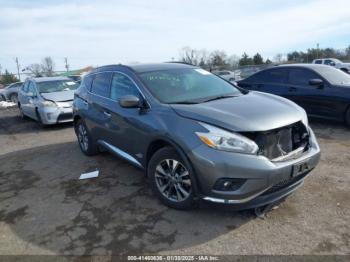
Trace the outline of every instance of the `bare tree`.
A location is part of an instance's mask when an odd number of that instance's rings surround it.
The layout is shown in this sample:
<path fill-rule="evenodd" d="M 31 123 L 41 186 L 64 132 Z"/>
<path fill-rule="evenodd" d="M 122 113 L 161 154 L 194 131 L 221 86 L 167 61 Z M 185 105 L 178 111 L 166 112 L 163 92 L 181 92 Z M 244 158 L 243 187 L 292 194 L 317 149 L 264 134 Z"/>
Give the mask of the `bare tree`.
<path fill-rule="evenodd" d="M 196 50 L 189 47 L 183 47 L 180 52 L 180 61 L 190 64 L 195 65 L 199 65 L 200 61 L 201 63 L 200 51 Z"/>
<path fill-rule="evenodd" d="M 274 61 L 274 62 L 278 63 L 282 63 L 283 61 L 283 54 L 279 53 L 275 55 L 273 59 Z"/>
<path fill-rule="evenodd" d="M 35 63 L 33 64 L 32 64 L 27 67 L 26 66 L 26 70 L 30 72 L 34 77 L 41 77 L 43 74 L 42 69 L 42 65 L 38 64 L 39 63 Z"/>
<path fill-rule="evenodd" d="M 42 61 L 42 65 L 41 63 L 42 70 L 46 76 L 53 76 L 54 74 L 54 64 L 53 59 L 49 56 L 45 57 Z"/>

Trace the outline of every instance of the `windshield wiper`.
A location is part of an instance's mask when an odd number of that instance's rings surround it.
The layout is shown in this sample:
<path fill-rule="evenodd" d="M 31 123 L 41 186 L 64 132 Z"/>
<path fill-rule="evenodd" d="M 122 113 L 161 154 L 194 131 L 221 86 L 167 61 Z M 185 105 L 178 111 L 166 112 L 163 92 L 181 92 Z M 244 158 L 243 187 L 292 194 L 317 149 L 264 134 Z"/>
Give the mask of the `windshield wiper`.
<path fill-rule="evenodd" d="M 237 95 L 222 95 L 214 97 L 201 101 L 202 103 L 212 101 L 226 98 L 237 97 Z"/>

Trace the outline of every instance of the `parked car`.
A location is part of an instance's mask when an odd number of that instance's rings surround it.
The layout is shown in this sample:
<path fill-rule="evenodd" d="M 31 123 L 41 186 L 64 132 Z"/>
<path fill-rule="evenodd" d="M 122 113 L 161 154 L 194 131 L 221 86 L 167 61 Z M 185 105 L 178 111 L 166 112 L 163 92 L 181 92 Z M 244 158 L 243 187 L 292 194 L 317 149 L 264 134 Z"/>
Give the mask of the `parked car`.
<path fill-rule="evenodd" d="M 81 77 L 82 79 L 81 75 L 69 75 L 68 78 L 69 78 L 76 82 L 80 84 L 81 82 Z"/>
<path fill-rule="evenodd" d="M 40 78 L 35 78 L 27 79 L 19 92 L 18 98 L 18 105 L 21 117 L 27 116 L 37 121 L 43 125 L 49 125 L 58 123 L 69 122 L 73 120 L 72 115 L 72 104 L 74 96 L 74 91 L 78 88 L 79 84 L 66 77 L 44 77 Z"/>
<path fill-rule="evenodd" d="M 0 92 L 1 100 L 6 101 L 10 101 L 16 104 L 17 104 L 18 98 L 18 91 L 21 86 L 22 86 L 23 82 L 18 82 L 11 84 L 7 86 L 3 89 L 0 90 Z"/>
<path fill-rule="evenodd" d="M 347 74 L 330 66 L 310 64 L 293 64 L 289 65 L 283 65 L 264 70 L 253 75 L 241 81 L 238 81 L 238 85 L 242 88 L 270 93 L 282 96 L 293 101 L 305 109 L 309 116 L 340 121 L 344 122 L 350 127 L 350 75 Z"/>
<path fill-rule="evenodd" d="M 313 60 L 312 64 L 322 64 L 332 66 L 345 72 L 346 73 L 350 73 L 350 63 L 344 63 L 341 61 L 337 59 L 333 58 L 327 58 L 323 59 L 317 59 Z"/>
<path fill-rule="evenodd" d="M 129 65 L 114 65 L 97 68 L 85 76 L 75 95 L 73 106 L 74 126 L 80 148 L 85 155 L 93 155 L 99 152 L 99 148 L 104 148 L 146 171 L 151 187 L 162 202 L 171 207 L 183 209 L 193 206 L 198 198 L 214 202 L 235 204 L 237 209 L 259 207 L 278 200 L 287 196 L 303 184 L 304 179 L 317 164 L 320 157 L 320 150 L 313 132 L 309 126 L 306 114 L 303 109 L 287 99 L 264 93 L 246 91 L 204 70 L 194 66 L 175 63 Z"/>
<path fill-rule="evenodd" d="M 222 78 L 228 81 L 232 82 L 236 80 L 236 77 L 234 72 L 226 70 L 222 70 L 220 71 L 213 71 L 214 74 L 217 75 Z"/>

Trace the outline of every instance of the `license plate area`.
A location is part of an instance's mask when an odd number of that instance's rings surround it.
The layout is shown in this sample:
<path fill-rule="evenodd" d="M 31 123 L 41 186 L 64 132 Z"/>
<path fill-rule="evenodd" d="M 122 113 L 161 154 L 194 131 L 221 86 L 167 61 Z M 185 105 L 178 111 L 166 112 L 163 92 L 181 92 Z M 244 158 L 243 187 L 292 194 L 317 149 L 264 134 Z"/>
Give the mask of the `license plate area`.
<path fill-rule="evenodd" d="M 310 165 L 309 160 L 304 160 L 306 161 L 303 161 L 293 165 L 291 177 L 293 178 L 298 176 L 302 174 L 303 174 L 311 169 Z"/>

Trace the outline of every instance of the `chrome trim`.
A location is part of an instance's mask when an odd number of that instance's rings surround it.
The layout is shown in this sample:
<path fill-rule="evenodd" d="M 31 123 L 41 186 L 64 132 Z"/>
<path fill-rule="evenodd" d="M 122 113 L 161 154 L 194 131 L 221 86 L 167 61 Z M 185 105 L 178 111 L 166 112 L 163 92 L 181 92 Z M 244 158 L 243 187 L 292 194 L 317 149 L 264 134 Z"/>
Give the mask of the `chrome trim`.
<path fill-rule="evenodd" d="M 204 200 L 217 203 L 232 204 L 240 204 L 245 203 L 253 199 L 266 191 L 272 187 L 268 187 L 268 188 L 258 193 L 246 198 L 242 199 L 234 200 L 224 199 L 209 197 L 203 197 L 203 201 Z M 296 185 L 297 183 L 301 183 L 300 184 L 296 186 L 296 187 L 289 191 L 288 191 L 281 195 L 279 195 L 279 198 L 282 198 L 290 194 L 299 188 L 304 184 L 304 178 L 301 182 L 299 181 L 287 187 L 292 187 Z"/>
<path fill-rule="evenodd" d="M 105 147 L 117 155 L 125 159 L 141 168 L 143 167 L 141 163 L 138 161 L 132 156 L 120 149 L 102 140 L 98 140 L 98 144 Z"/>

